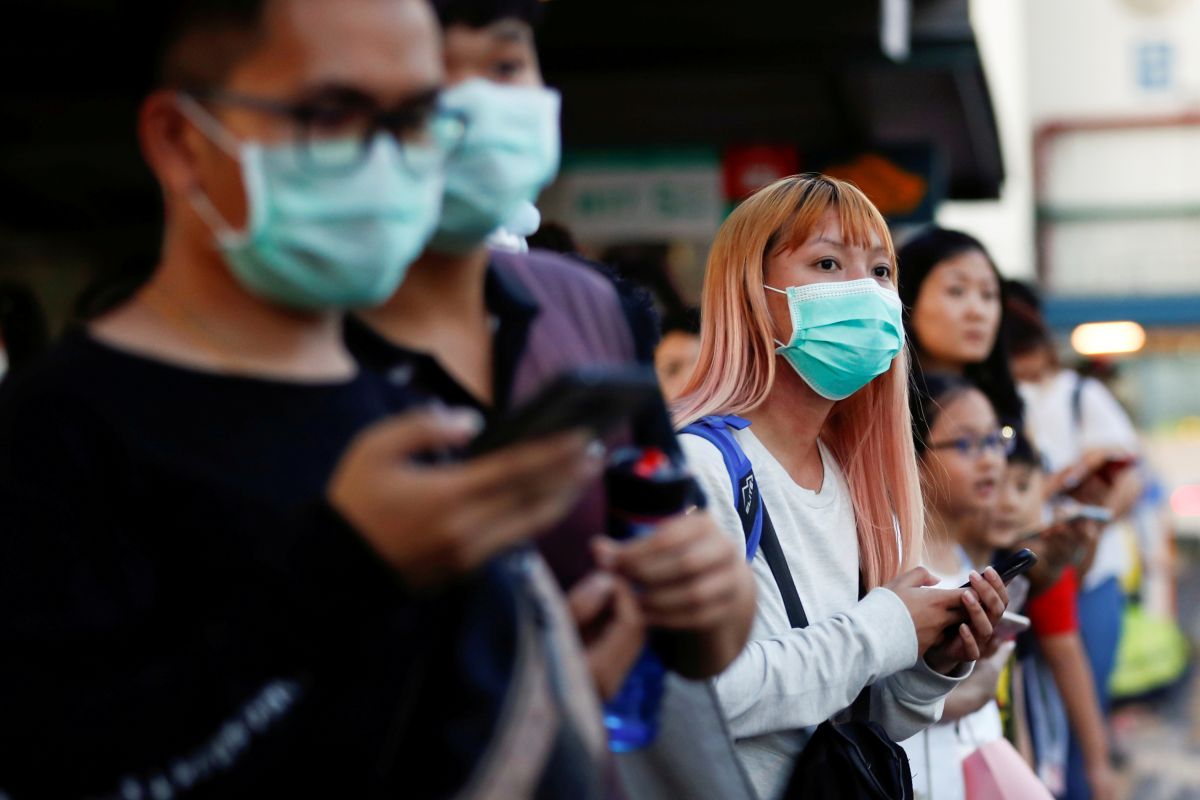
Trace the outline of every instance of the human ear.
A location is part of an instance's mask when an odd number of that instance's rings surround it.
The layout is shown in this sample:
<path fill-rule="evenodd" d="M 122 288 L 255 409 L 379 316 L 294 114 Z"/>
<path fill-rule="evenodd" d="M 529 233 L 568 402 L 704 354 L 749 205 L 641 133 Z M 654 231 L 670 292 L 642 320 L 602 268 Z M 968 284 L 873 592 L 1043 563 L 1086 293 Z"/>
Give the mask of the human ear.
<path fill-rule="evenodd" d="M 199 135 L 187 122 L 177 104 L 174 91 L 160 90 L 153 93 L 144 100 L 139 110 L 137 126 L 139 142 L 143 156 L 167 195 L 184 195 L 197 185 L 197 170 Z"/>

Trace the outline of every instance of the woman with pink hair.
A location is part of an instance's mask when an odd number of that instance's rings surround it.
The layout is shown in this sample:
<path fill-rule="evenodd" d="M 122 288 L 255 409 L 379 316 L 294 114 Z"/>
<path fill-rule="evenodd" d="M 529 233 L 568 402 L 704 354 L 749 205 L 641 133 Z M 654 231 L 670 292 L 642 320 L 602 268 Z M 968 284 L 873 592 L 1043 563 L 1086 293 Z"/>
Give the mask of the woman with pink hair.
<path fill-rule="evenodd" d="M 758 586 L 758 607 L 750 642 L 715 685 L 743 762 L 763 800 L 780 796 L 813 727 L 850 706 L 862 693 L 870 715 L 895 741 L 908 737 L 939 719 L 945 695 L 967 675 L 1008 600 L 995 570 L 971 576 L 971 590 L 926 589 L 937 580 L 919 566 L 922 542 L 922 506 L 907 399 L 908 375 L 893 245 L 884 219 L 865 196 L 850 184 L 815 174 L 784 178 L 758 191 L 735 210 L 719 230 L 709 256 L 702 299 L 701 353 L 696 367 L 675 406 L 676 422 L 687 426 L 681 441 L 718 521 L 729 536 L 745 541 Z M 731 491 L 730 443 L 751 465 L 754 478 Z M 760 529 L 745 520 L 754 501 L 765 510 Z M 796 621 L 797 600 L 808 624 Z"/>

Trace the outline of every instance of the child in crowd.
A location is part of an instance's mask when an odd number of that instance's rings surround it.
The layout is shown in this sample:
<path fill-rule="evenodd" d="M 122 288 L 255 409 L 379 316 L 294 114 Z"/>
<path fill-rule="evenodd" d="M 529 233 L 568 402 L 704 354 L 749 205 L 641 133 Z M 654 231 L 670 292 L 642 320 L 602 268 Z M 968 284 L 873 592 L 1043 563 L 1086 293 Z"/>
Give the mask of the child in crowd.
<path fill-rule="evenodd" d="M 939 587 L 956 588 L 991 563 L 994 549 L 988 538 L 988 520 L 993 513 L 1004 474 L 1007 439 L 1002 435 L 995 411 L 985 394 L 962 378 L 940 374 L 928 374 L 921 393 L 913 395 L 914 438 L 926 500 L 925 564 L 940 580 Z M 902 743 L 909 754 L 916 796 L 928 800 L 961 800 L 965 795 L 962 761 L 975 747 L 1004 736 L 995 696 L 1001 671 L 1013 648 L 993 636 L 970 677 L 948 695 L 941 721 Z"/>
<path fill-rule="evenodd" d="M 1023 660 L 1026 687 L 1037 686 L 1037 691 L 1026 691 L 1031 703 L 1040 704 L 1031 713 L 1034 718 L 1047 713 L 1058 716 L 1061 708 L 1083 752 L 1088 782 L 1093 799 L 1114 797 L 1114 781 L 1102 716 L 1096 697 L 1094 681 L 1079 631 L 1077 602 L 1078 582 L 1075 567 L 1068 565 L 1047 589 L 1031 598 L 1023 611 L 1030 619 L 1037 650 Z M 1040 553 L 1053 548 L 1041 546 L 1042 540 L 1063 539 L 1061 529 L 1082 524 L 1065 520 L 1046 525 L 1044 494 L 1045 473 L 1042 459 L 1028 436 L 1017 431 L 990 528 L 990 543 L 1000 550 L 1028 546 Z M 1059 795 L 1064 791 L 1062 769 L 1065 751 L 1056 754 L 1053 741 L 1037 740 L 1035 729 L 1036 766 L 1043 780 Z M 1057 696 L 1047 704 L 1040 698 L 1057 687 Z M 1049 672 L 1054 686 L 1047 686 L 1039 679 Z M 1061 720 L 1055 727 L 1062 731 Z"/>

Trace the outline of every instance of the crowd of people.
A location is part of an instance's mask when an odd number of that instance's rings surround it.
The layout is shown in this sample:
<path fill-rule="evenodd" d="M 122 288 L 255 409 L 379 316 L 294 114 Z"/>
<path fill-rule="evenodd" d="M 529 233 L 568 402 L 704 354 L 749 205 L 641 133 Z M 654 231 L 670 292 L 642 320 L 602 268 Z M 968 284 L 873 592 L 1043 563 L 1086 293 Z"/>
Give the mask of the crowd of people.
<path fill-rule="evenodd" d="M 1104 387 L 1061 367 L 1034 294 L 1005 280 L 981 244 L 965 233 L 929 228 L 896 247 L 884 217 L 855 185 L 815 173 L 782 178 L 739 202 L 711 243 L 699 310 L 673 309 L 661 326 L 639 290 L 583 257 L 525 246 L 539 222 L 534 202 L 559 166 L 558 94 L 544 85 L 536 57 L 537 0 L 180 0 L 163 39 L 155 88 L 141 102 L 136 135 L 163 196 L 164 228 L 158 265 L 132 295 L 67 333 L 37 359 L 16 359 L 0 387 L 0 502 L 5 520 L 0 572 L 0 798 L 346 797 L 465 798 L 971 798 L 984 751 L 1010 757 L 991 781 L 1032 781 L 1046 797 L 1114 798 L 1105 691 L 1119 634 L 1121 549 L 1103 523 L 1127 514 L 1139 496 L 1134 428 Z M 645 372 L 657 361 L 669 407 L 650 407 L 604 437 L 584 424 L 479 450 L 476 436 L 503 430 L 546 385 L 579 366 Z M 643 478 L 666 462 L 690 476 L 690 501 L 673 513 L 641 518 L 634 537 L 615 539 L 606 475 L 632 446 Z M 631 697 L 650 733 L 634 746 L 617 746 L 615 701 Z M 1011 581 L 995 567 L 1026 547 L 1039 557 Z"/>

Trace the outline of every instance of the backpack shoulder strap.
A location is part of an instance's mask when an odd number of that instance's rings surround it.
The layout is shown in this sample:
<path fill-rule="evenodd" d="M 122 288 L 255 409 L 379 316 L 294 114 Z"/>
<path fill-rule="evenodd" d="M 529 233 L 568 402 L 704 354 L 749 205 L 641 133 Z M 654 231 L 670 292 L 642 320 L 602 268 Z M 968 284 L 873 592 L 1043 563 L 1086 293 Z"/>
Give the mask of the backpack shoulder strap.
<path fill-rule="evenodd" d="M 1088 379 L 1075 372 L 1075 384 L 1072 391 L 1071 398 L 1071 410 L 1073 425 L 1077 432 L 1081 430 L 1083 425 L 1083 392 Z"/>
<path fill-rule="evenodd" d="M 749 426 L 749 421 L 734 415 L 714 415 L 701 418 L 682 430 L 711 442 L 721 454 L 730 477 L 734 504 L 741 520 L 747 544 L 747 561 L 752 560 L 760 547 L 778 587 L 792 628 L 802 628 L 808 626 L 808 620 L 799 597 L 786 559 L 754 477 L 752 466 L 733 434 L 733 430 L 740 430 Z"/>
<path fill-rule="evenodd" d="M 741 521 L 746 542 L 746 561 L 752 561 L 760 545 L 763 527 L 764 511 L 751 464 L 733 435 L 733 430 L 740 430 L 749 426 L 749 421 L 734 415 L 709 415 L 683 428 L 681 432 L 695 435 L 713 444 L 721 454 L 731 483 L 733 504 Z"/>
<path fill-rule="evenodd" d="M 808 626 L 809 622 L 796 588 L 785 556 L 765 506 L 762 510 L 762 522 L 760 546 L 780 592 L 790 624 L 794 628 L 803 628 Z"/>

